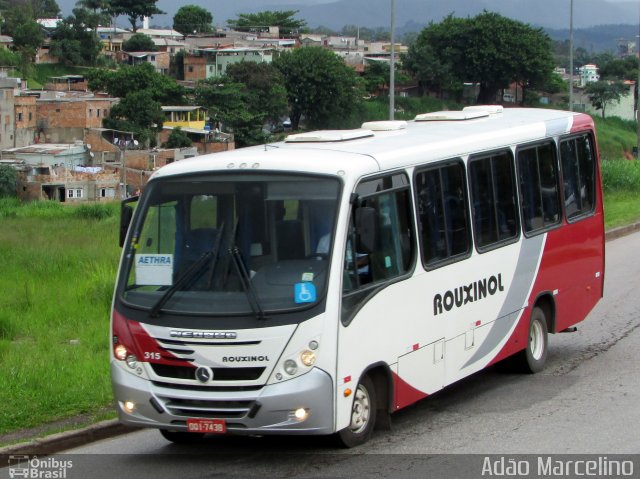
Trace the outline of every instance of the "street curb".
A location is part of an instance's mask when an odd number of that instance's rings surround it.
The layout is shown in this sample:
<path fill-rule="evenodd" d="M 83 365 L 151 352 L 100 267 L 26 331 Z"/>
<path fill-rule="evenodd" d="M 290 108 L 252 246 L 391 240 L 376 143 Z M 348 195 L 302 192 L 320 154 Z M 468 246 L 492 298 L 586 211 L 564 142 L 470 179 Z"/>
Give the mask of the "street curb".
<path fill-rule="evenodd" d="M 132 432 L 140 429 L 121 424 L 118 420 L 106 420 L 89 426 L 82 429 L 74 430 L 55 434 L 42 438 L 35 439 L 28 442 L 0 448 L 0 456 L 11 455 L 44 455 L 51 454 L 82 445 L 108 438 Z M 605 241 L 609 241 L 640 231 L 640 222 L 629 225 L 613 229 L 605 232 Z"/>
<path fill-rule="evenodd" d="M 42 438 L 37 438 L 25 443 L 17 444 L 0 448 L 0 456 L 11 455 L 46 455 L 51 454 L 99 440 L 132 432 L 139 429 L 121 424 L 117 419 L 98 422 L 81 429 L 62 432 Z"/>
<path fill-rule="evenodd" d="M 640 230 L 640 222 L 620 227 L 609 230 L 605 232 L 605 241 L 610 241 L 635 232 Z"/>

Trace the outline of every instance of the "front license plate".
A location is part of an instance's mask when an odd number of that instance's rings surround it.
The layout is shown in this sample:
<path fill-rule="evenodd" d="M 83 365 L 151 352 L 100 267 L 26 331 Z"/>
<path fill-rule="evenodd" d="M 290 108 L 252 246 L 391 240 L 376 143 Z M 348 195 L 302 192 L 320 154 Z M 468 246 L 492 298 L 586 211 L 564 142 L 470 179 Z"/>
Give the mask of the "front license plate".
<path fill-rule="evenodd" d="M 188 419 L 187 422 L 188 432 L 198 433 L 215 434 L 222 434 L 226 433 L 226 424 L 224 420 L 208 419 Z"/>

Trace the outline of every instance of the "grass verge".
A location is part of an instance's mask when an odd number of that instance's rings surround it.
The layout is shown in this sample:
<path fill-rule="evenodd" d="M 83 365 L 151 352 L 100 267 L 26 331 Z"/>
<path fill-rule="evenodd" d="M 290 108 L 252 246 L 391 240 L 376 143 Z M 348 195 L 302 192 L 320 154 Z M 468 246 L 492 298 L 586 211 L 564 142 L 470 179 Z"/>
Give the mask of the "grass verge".
<path fill-rule="evenodd" d="M 109 309 L 119 253 L 117 242 L 117 205 L 68 206 L 50 202 L 41 202 L 21 205 L 9 200 L 0 200 L 0 264 L 4 265 L 0 279 L 0 362 L 0 435 L 19 429 L 28 428 L 74 415 L 99 411 L 111 403 L 111 395 L 108 370 L 108 335 Z"/>

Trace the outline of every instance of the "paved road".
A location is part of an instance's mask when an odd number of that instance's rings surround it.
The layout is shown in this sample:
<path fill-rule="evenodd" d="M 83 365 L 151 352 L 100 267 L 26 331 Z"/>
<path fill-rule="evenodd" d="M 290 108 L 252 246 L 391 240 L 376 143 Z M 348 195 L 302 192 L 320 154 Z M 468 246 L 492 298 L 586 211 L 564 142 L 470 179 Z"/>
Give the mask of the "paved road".
<path fill-rule="evenodd" d="M 307 478 L 334 477 L 481 477 L 486 454 L 494 454 L 496 459 L 521 454 L 533 454 L 543 458 L 550 454 L 593 454 L 605 461 L 628 459 L 633 461 L 633 477 L 640 477 L 640 302 L 637 292 L 640 288 L 640 232 L 607 243 L 605 297 L 576 333 L 551 336 L 547 369 L 533 376 L 514 375 L 494 369 L 481 372 L 393 416 L 393 429 L 389 432 L 378 432 L 367 445 L 351 450 L 336 450 L 326 438 L 250 438 L 216 437 L 196 446 L 177 446 L 167 442 L 155 431 L 141 431 L 68 451 L 54 458 L 74 461 L 65 477 L 126 478 L 303 477 Z M 531 465 L 530 472 L 535 472 L 536 456 L 522 459 Z"/>

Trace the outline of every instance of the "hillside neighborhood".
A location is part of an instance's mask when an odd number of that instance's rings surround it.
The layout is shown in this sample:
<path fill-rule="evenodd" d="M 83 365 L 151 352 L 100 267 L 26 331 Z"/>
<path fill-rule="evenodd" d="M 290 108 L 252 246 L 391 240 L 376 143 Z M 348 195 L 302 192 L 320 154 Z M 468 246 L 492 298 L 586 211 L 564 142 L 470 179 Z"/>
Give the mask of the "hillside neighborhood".
<path fill-rule="evenodd" d="M 52 77 L 40 89 L 31 89 L 24 79 L 13 76 L 14 68 L 3 66 L 0 70 L 0 164 L 12 166 L 19 172 L 18 197 L 23 200 L 47 199 L 62 202 L 106 201 L 126 197 L 140 191 L 154 170 L 168 163 L 195 156 L 235 149 L 236 143 L 233 129 L 221 122 L 202 105 L 162 104 L 162 125 L 154 142 L 142 142 L 130 131 L 104 127 L 103 122 L 121 99 L 101 90 L 92 90 L 84 74 L 70 74 Z M 390 41 L 362 40 L 358 35 L 352 36 L 282 31 L 276 26 L 241 31 L 228 28 L 185 34 L 172 29 L 150 28 L 146 17 L 141 27 L 134 31 L 113 26 L 94 28 L 103 55 L 115 66 L 151 65 L 156 73 L 174 78 L 187 91 L 192 91 L 201 82 L 223 78 L 231 65 L 249 62 L 270 64 L 284 52 L 316 46 L 332 52 L 360 77 L 373 65 L 389 65 L 392 50 Z M 564 81 L 574 84 L 574 109 L 599 114 L 590 97 L 588 85 L 600 81 L 598 64 L 580 64 L 573 73 L 559 66 L 553 72 Z M 625 80 L 617 101 L 609 101 L 606 115 L 631 120 L 636 119 L 635 81 Z M 34 55 L 34 64 L 60 63 L 50 50 L 51 40 L 62 19 L 37 19 L 45 38 Z M 512 82 L 508 88 L 502 88 L 492 102 L 515 106 L 525 101 L 524 83 Z M 399 97 L 439 93 L 427 89 L 415 78 L 408 76 L 395 84 L 395 95 Z M 544 105 L 566 103 L 566 90 L 550 94 L 541 93 L 538 102 Z M 174 129 L 188 136 L 190 147 L 165 147 Z M 465 84 L 459 98 L 468 103 L 473 103 L 481 86 L 472 82 Z M 151 47 L 144 51 L 129 51 L 126 47 L 129 39 L 147 36 Z M 285 113 L 277 124 L 265 125 L 266 133 L 281 132 L 290 127 L 291 123 Z M 638 44 L 632 41 L 617 53 L 619 57 L 638 57 Z M 397 41 L 394 45 L 396 68 L 410 48 Z M 383 81 L 364 98 L 388 96 L 388 84 Z M 0 48 L 11 49 L 14 41 L 10 36 L 1 35 Z"/>

